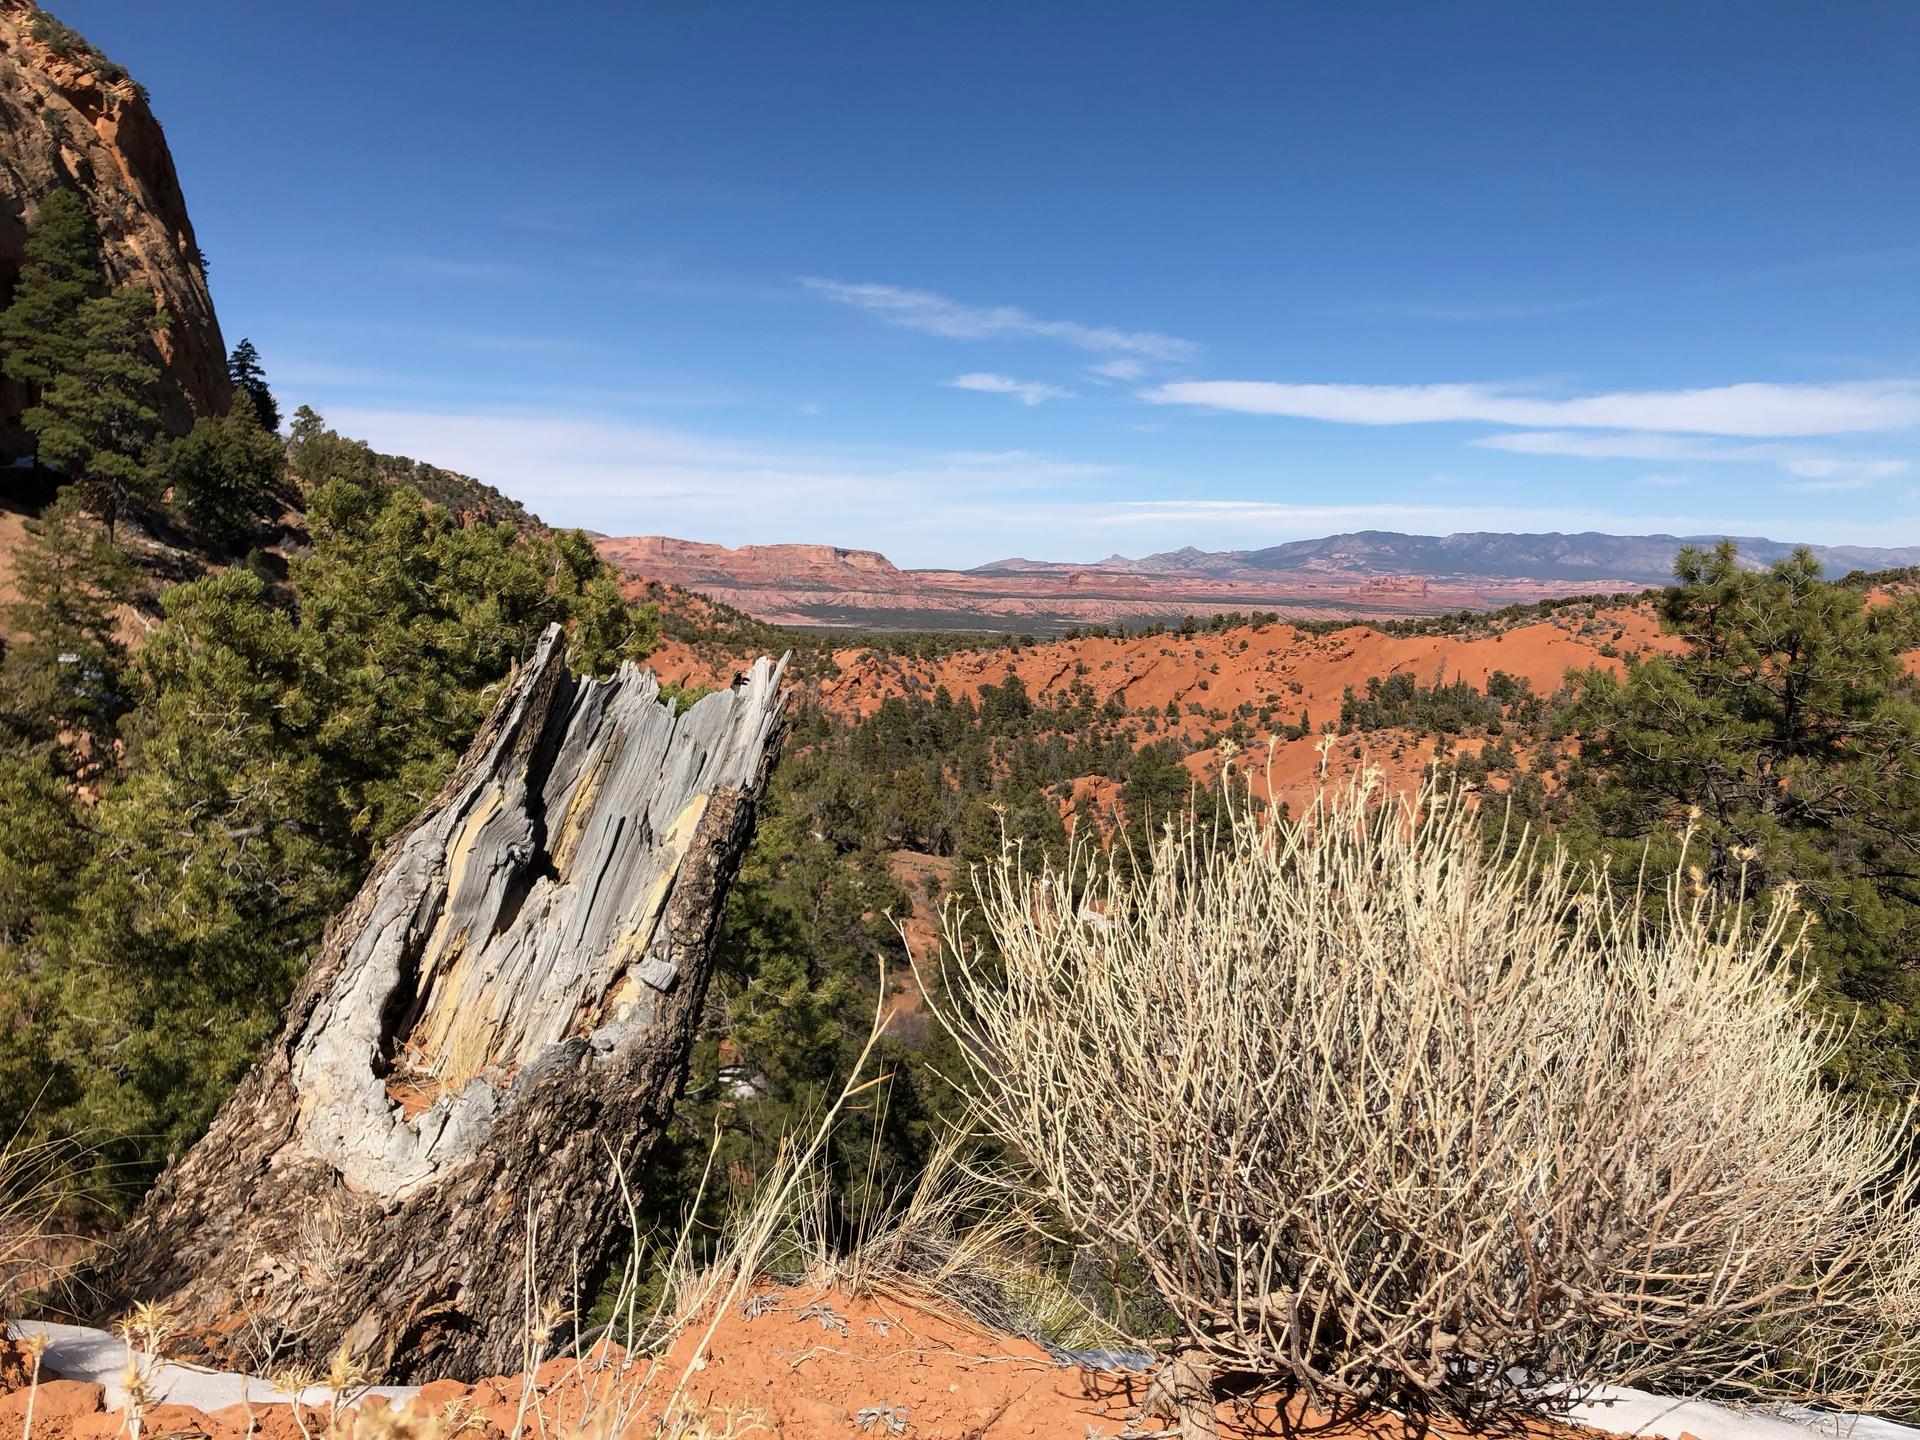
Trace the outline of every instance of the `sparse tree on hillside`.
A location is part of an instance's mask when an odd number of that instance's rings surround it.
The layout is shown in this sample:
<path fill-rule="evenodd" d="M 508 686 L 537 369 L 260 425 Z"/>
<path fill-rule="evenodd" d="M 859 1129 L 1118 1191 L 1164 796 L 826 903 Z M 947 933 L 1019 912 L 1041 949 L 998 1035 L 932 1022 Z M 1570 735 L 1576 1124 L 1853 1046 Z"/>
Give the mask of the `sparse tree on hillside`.
<path fill-rule="evenodd" d="M 67 486 L 41 516 L 27 523 L 28 541 L 15 552 L 17 600 L 8 609 L 8 622 L 16 635 L 0 661 L 0 704 L 5 710 L 4 723 L 19 736 L 37 744 L 50 744 L 61 737 L 82 742 L 95 764 L 105 756 L 119 718 L 131 704 L 124 672 L 128 653 L 119 635 L 120 611 L 136 590 L 137 572 L 85 512 L 78 492 Z"/>
<path fill-rule="evenodd" d="M 91 858 L 91 840 L 70 777 L 62 772 L 49 749 L 0 745 L 0 1124 L 16 1135 L 24 1116 L 42 1107 L 59 1108 L 75 1097 L 62 1050 L 68 1037 L 62 1021 L 89 1007 L 96 996 L 85 975 L 65 972 L 50 964 L 35 935 L 43 916 L 64 914 L 83 894 L 81 879 Z"/>
<path fill-rule="evenodd" d="M 1679 655 L 1646 655 L 1630 663 L 1623 679 L 1597 671 L 1582 679 L 1582 701 L 1570 718 L 1583 743 L 1561 819 L 1576 843 L 1589 835 L 1625 869 L 1650 862 L 1656 872 L 1682 864 L 1671 838 L 1673 826 L 1695 811 L 1700 832 L 1686 863 L 1698 866 L 1696 882 L 1727 896 L 1740 884 L 1798 885 L 1817 920 L 1809 949 L 1832 1001 L 1869 1016 L 1843 1066 L 1858 1083 L 1899 1093 L 1920 1079 L 1920 691 L 1902 656 L 1920 643 L 1920 600 L 1875 601 L 1864 589 L 1823 581 L 1817 563 L 1805 550 L 1767 570 L 1744 570 L 1730 541 L 1709 552 L 1687 548 L 1675 564 L 1678 583 L 1660 602 L 1666 627 L 1689 643 Z"/>
<path fill-rule="evenodd" d="M 228 373 L 237 393 L 236 404 L 242 399 L 248 402 L 262 429 L 269 433 L 277 432 L 280 424 L 279 407 L 267 383 L 257 350 L 250 339 L 243 338 L 230 354 L 228 361 Z"/>
<path fill-rule="evenodd" d="M 48 1097 L 28 1116 L 32 1092 L 0 1089 L 0 1134 L 21 1126 L 106 1137 L 116 1163 L 152 1162 L 193 1139 L 265 1038 L 328 916 L 351 895 L 381 845 L 435 793 L 497 696 L 499 683 L 551 622 L 568 626 L 576 664 L 602 672 L 643 653 L 654 637 L 652 610 L 625 604 L 584 539 L 519 533 L 508 525 L 463 526 L 409 490 L 332 479 L 308 496 L 312 551 L 292 562 L 293 607 L 281 606 L 258 575 L 238 566 L 170 589 L 162 599 L 166 622 L 141 647 L 130 685 L 139 705 L 119 726 L 126 761 L 87 813 L 89 858 L 71 906 L 49 891 L 34 916 L 34 974 L 48 978 L 34 1044 L 54 1035 Z M 0 1081 L 29 1038 L 0 1024 Z M 74 506 L 75 534 L 99 534 Z"/>
<path fill-rule="evenodd" d="M 38 917 L 50 909 L 57 911 L 72 901 L 89 854 L 86 834 L 80 825 L 71 779 L 58 768 L 45 750 L 17 746 L 0 748 L 0 954 L 26 944 L 35 929 Z M 0 1074 L 16 1056 L 0 1046 Z M 9 989 L 4 965 L 0 963 L 0 994 Z M 31 1099 L 37 1086 L 10 1090 Z M 0 1020 L 0 1032 L 15 1028 Z"/>
<path fill-rule="evenodd" d="M 239 548 L 251 539 L 280 506 L 276 493 L 285 478 L 286 452 L 279 438 L 263 428 L 252 405 L 237 402 L 227 416 L 198 418 L 191 432 L 172 447 L 166 466 L 174 487 L 174 502 L 203 535 L 221 546 Z"/>
<path fill-rule="evenodd" d="M 42 202 L 28 233 L 25 258 L 11 302 L 0 316 L 0 367 L 8 378 L 26 383 L 35 401 L 57 376 L 79 370 L 88 346 L 81 313 L 86 302 L 104 291 L 99 233 L 84 200 L 74 190 L 62 188 L 49 194 Z"/>
<path fill-rule="evenodd" d="M 83 302 L 80 313 L 82 347 L 79 360 L 57 373 L 22 419 L 38 439 L 40 460 L 65 473 L 80 490 L 90 510 L 105 522 L 110 537 L 129 502 L 151 493 L 156 484 L 154 453 L 161 426 L 154 394 L 160 371 L 151 357 L 151 336 L 169 323 L 164 312 L 156 312 L 152 295 L 139 286 L 128 286 Z"/>

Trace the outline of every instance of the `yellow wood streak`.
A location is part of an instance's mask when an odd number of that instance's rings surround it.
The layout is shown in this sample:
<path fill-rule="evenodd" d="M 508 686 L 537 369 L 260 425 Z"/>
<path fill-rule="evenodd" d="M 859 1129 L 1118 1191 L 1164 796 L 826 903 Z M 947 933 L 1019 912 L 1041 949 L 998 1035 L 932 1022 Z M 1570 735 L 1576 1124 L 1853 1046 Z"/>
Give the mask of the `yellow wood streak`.
<path fill-rule="evenodd" d="M 456 1073 L 448 1064 L 453 1048 L 452 1029 L 470 1007 L 461 1003 L 465 979 L 468 938 L 464 930 L 450 936 L 448 932 L 479 831 L 503 804 L 503 791 L 495 785 L 467 817 L 448 852 L 446 898 L 434 929 L 424 948 L 416 992 L 425 997 L 424 1013 L 408 1042 L 408 1049 L 429 1072 L 442 1079 Z"/>
<path fill-rule="evenodd" d="M 551 840 L 552 865 L 563 884 L 571 878 L 571 868 L 594 812 L 596 802 L 619 746 L 610 743 L 597 758 L 591 769 L 581 779 L 570 801 L 558 835 Z"/>
<path fill-rule="evenodd" d="M 469 949 L 465 932 L 446 933 L 479 830 L 502 803 L 497 789 L 467 818 L 449 851 L 448 903 L 425 949 L 421 975 L 426 1009 L 404 1049 L 411 1067 L 431 1075 L 442 1084 L 457 1087 L 495 1067 L 516 1068 L 533 1057 L 518 1052 L 536 1041 L 539 1026 L 513 1027 L 502 1022 L 538 997 L 492 994 L 472 970 L 480 957 Z M 709 806 L 709 795 L 693 795 L 651 847 L 660 865 L 645 895 L 629 911 L 630 921 L 597 966 L 600 984 L 587 983 L 570 1033 L 581 1034 L 620 1015 L 642 995 L 637 972 L 653 943 L 680 869 Z M 554 854 L 560 884 L 575 883 L 568 866 L 576 856 L 608 767 L 604 761 L 582 780 L 563 823 Z"/>
<path fill-rule="evenodd" d="M 690 800 L 656 842 L 658 851 L 668 857 L 643 903 L 632 912 L 634 920 L 611 949 L 606 969 L 612 983 L 595 1002 L 591 999 L 582 1006 L 581 1015 L 572 1027 L 572 1034 L 584 1033 L 618 1016 L 638 998 L 641 983 L 636 972 L 652 942 L 680 868 L 707 809 L 710 797 L 699 793 Z"/>

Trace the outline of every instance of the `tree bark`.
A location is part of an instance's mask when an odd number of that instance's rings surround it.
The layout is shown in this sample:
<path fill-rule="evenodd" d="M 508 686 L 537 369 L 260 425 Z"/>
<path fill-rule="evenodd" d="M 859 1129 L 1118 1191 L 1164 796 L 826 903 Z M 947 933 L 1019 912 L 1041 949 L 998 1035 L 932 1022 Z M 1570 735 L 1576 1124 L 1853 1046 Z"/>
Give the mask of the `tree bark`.
<path fill-rule="evenodd" d="M 260 1349 L 323 1366 L 342 1344 L 383 1377 L 473 1377 L 519 1369 L 528 1317 L 550 1304 L 570 1310 L 589 1304 L 628 1228 L 616 1161 L 637 1191 L 681 1087 L 710 974 L 712 944 L 779 738 L 783 665 L 759 659 L 747 676 L 676 717 L 651 675 L 629 666 L 607 681 L 571 677 L 557 628 L 516 676 L 440 795 L 386 848 L 354 902 L 330 924 L 278 1037 L 195 1146 L 163 1175 L 127 1229 L 102 1287 L 102 1314 L 161 1299 L 212 1356 L 258 1362 Z"/>

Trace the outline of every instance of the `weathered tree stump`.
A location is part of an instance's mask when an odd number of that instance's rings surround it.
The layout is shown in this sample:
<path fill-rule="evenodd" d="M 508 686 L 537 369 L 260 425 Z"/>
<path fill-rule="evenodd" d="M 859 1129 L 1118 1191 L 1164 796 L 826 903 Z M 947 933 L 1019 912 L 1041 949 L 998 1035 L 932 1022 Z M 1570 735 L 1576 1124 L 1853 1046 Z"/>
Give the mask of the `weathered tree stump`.
<path fill-rule="evenodd" d="M 385 1377 L 472 1377 L 518 1369 L 529 1313 L 588 1303 L 628 1227 L 616 1162 L 638 1186 L 682 1085 L 710 973 L 710 949 L 779 737 L 782 667 L 762 658 L 741 681 L 676 716 L 651 675 L 629 666 L 607 681 L 571 677 L 556 628 L 517 674 L 443 791 L 385 850 L 355 901 L 330 924 L 278 1037 L 196 1145 L 164 1174 L 127 1228 L 101 1292 L 103 1313 L 142 1299 L 163 1300 L 212 1353 L 278 1345 L 280 1357 L 324 1363 L 342 1344 Z"/>

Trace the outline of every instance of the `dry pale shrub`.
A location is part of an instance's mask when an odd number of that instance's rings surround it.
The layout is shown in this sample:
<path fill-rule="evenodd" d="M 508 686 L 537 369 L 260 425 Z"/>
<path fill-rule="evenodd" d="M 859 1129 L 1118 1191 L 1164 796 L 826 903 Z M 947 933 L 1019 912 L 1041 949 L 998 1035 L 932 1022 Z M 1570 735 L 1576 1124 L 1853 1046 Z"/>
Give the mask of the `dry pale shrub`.
<path fill-rule="evenodd" d="M 1386 1404 L 1477 1419 L 1514 1404 L 1554 1407 L 1601 1381 L 1901 1408 L 1920 1390 L 1920 1236 L 1898 1124 L 1852 1108 L 1818 1080 L 1839 1037 L 1812 1018 L 1793 954 L 1800 929 L 1789 898 L 1756 914 L 1721 913 L 1681 881 L 1654 907 L 1523 842 L 1504 860 L 1483 847 L 1472 801 L 1432 787 L 1414 799 L 1386 799 L 1362 783 L 1290 823 L 1258 817 L 1243 795 L 1216 829 L 1170 826 L 1153 849 L 1150 874 L 1083 846 L 1062 869 L 1026 866 L 1016 850 L 976 876 L 988 948 L 958 911 L 948 915 L 950 1023 L 971 1055 L 986 1124 L 1030 1162 L 1037 1189 L 1089 1237 L 1138 1254 L 1196 1352 L 1215 1368 L 1281 1378 L 1324 1403 Z"/>

